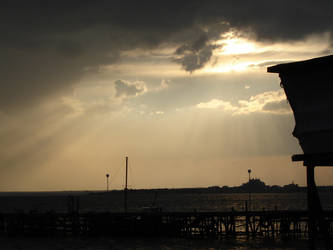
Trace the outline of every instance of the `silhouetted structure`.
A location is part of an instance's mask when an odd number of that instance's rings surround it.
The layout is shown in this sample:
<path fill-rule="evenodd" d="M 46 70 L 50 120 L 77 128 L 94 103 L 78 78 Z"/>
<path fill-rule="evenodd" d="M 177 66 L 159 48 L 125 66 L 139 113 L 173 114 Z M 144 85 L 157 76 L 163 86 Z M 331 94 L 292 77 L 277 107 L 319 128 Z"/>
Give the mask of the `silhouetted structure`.
<path fill-rule="evenodd" d="M 39 236 L 110 236 L 114 237 L 119 236 L 133 237 L 144 236 L 169 236 L 191 238 L 211 238 L 220 239 L 240 236 L 243 237 L 277 239 L 308 239 L 308 220 L 306 211 L 237 211 L 233 210 L 228 212 L 168 212 L 116 213 L 79 213 L 76 209 L 67 213 L 56 213 L 52 212 L 42 213 L 0 213 L 0 237 L 7 236 Z M 331 234 L 333 227 L 333 211 L 325 212 L 325 216 L 329 219 Z"/>
<path fill-rule="evenodd" d="M 254 178 L 252 179 L 250 179 L 249 182 L 245 183 L 240 186 L 241 189 L 247 190 L 247 192 L 252 193 L 261 193 L 265 192 L 267 186 L 266 186 L 264 182 L 263 183 L 260 179 Z"/>
<path fill-rule="evenodd" d="M 107 182 L 107 188 L 106 190 L 108 193 L 109 189 L 109 174 L 106 174 Z"/>
<path fill-rule="evenodd" d="M 225 193 L 288 193 L 303 192 L 307 191 L 305 187 L 301 187 L 297 184 L 291 183 L 283 186 L 273 185 L 274 186 L 267 185 L 259 178 L 253 178 L 248 181 L 248 182 L 241 184 L 243 185 L 232 187 L 224 186 L 220 188 L 220 192 Z M 325 189 L 332 190 L 333 188 L 331 187 L 325 187 Z M 324 188 L 323 186 L 322 189 Z"/>
<path fill-rule="evenodd" d="M 333 148 L 332 144 L 333 140 L 333 102 L 332 97 L 333 85 L 332 81 L 333 55 L 299 62 L 276 65 L 268 68 L 268 72 L 278 73 L 281 80 L 281 85 L 284 89 L 289 102 L 294 114 L 296 125 L 293 134 L 299 141 L 304 153 L 303 155 L 293 155 L 292 161 L 303 161 L 304 165 L 307 169 L 307 182 L 309 221 L 309 233 L 313 243 L 319 232 L 323 233 L 327 237 L 328 232 L 327 223 L 324 218 L 320 201 L 314 178 L 314 168 L 317 166 L 333 166 Z"/>
<path fill-rule="evenodd" d="M 126 156 L 126 166 L 125 181 L 124 196 L 124 210 L 126 214 L 127 211 L 127 202 L 128 196 L 127 198 L 128 190 L 128 156 Z"/>
<path fill-rule="evenodd" d="M 268 72 L 278 73 L 281 79 L 281 83 L 294 114 L 296 124 L 294 129 L 293 134 L 298 140 L 305 154 L 320 153 L 332 153 L 333 131 L 333 117 L 331 116 L 333 112 L 333 103 L 332 99 L 333 83 L 332 71 L 333 63 L 333 55 L 329 56 L 303 61 L 277 65 L 268 68 Z"/>

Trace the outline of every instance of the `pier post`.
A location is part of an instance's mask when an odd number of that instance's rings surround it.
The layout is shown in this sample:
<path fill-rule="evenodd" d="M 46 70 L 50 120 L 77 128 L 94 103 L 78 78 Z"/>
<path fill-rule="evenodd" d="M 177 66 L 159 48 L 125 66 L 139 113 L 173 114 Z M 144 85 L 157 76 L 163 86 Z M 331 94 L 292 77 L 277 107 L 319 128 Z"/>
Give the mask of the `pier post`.
<path fill-rule="evenodd" d="M 128 187 L 127 189 L 128 179 L 128 156 L 126 156 L 126 168 L 125 181 L 124 196 L 124 212 L 127 213 L 127 195 Z"/>
<path fill-rule="evenodd" d="M 314 240 L 316 236 L 316 199 L 318 194 L 315 192 L 317 192 L 314 179 L 314 166 L 308 165 L 307 167 L 306 165 L 307 175 L 307 188 L 308 218 L 308 222 L 309 238 L 312 244 L 314 244 Z"/>
<path fill-rule="evenodd" d="M 246 201 L 245 206 L 245 215 L 246 223 L 245 227 L 246 225 L 245 229 L 247 237 L 249 237 L 249 221 L 248 208 L 248 204 Z"/>
<path fill-rule="evenodd" d="M 314 170 L 316 166 L 326 166 L 333 167 L 333 152 L 329 153 L 303 154 L 292 156 L 292 161 L 303 161 L 303 165 L 306 167 L 307 179 L 307 190 L 308 212 L 308 233 L 310 248 L 315 248 L 315 241 L 319 234 L 324 236 L 327 249 L 331 249 L 331 241 L 329 235 L 329 222 L 325 218 L 321 204 L 320 199 L 317 188 L 315 182 Z"/>
<path fill-rule="evenodd" d="M 315 241 L 319 232 L 323 235 L 325 239 L 326 247 L 330 246 L 331 242 L 328 233 L 328 226 L 323 214 L 323 210 L 321 204 L 319 195 L 316 187 L 314 175 L 314 170 L 315 166 L 311 165 L 307 165 L 307 194 L 308 198 L 309 226 L 309 238 L 311 246 L 309 247 L 315 247 Z"/>

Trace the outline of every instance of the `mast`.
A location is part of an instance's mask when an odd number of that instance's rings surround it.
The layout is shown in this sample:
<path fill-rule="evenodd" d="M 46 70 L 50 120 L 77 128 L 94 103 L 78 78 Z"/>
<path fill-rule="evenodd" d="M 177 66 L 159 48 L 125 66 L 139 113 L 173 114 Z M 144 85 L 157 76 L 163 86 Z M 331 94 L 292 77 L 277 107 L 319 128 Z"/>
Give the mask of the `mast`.
<path fill-rule="evenodd" d="M 106 176 L 107 180 L 107 188 L 106 190 L 108 193 L 109 189 L 109 176 L 110 176 L 107 172 Z"/>
<path fill-rule="evenodd" d="M 127 187 L 128 181 L 128 156 L 126 156 L 126 169 L 125 182 L 124 197 L 124 210 L 126 214 L 127 212 L 127 191 L 128 191 Z"/>
<path fill-rule="evenodd" d="M 128 178 L 128 156 L 126 156 L 126 171 L 125 186 L 125 190 L 127 190 Z"/>

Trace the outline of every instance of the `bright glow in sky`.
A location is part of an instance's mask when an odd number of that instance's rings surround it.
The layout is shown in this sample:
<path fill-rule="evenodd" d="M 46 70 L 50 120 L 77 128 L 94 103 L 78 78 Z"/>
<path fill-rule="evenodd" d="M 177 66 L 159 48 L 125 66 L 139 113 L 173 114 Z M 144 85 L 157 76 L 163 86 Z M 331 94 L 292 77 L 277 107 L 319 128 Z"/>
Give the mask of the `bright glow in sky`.
<path fill-rule="evenodd" d="M 282 42 L 273 44 L 258 42 L 244 38 L 245 37 L 236 36 L 235 32 L 227 32 L 226 34 L 222 35 L 220 40 L 215 43 L 221 47 L 214 52 L 214 63 L 205 68 L 200 72 L 207 73 L 224 73 L 231 72 L 252 71 L 259 68 L 265 70 L 268 65 L 272 65 L 277 63 L 304 60 L 310 58 L 327 49 L 330 45 L 330 39 L 329 34 L 326 33 L 321 36 L 310 36 L 305 40 L 301 42 L 289 43 Z"/>
<path fill-rule="evenodd" d="M 241 37 L 237 37 L 234 33 L 235 32 L 229 32 L 223 35 L 222 34 L 221 40 L 217 42 L 217 44 L 222 46 L 222 47 L 218 53 L 217 51 L 218 54 L 223 55 L 236 55 L 252 53 L 256 52 L 258 49 L 255 43 L 246 39 Z"/>

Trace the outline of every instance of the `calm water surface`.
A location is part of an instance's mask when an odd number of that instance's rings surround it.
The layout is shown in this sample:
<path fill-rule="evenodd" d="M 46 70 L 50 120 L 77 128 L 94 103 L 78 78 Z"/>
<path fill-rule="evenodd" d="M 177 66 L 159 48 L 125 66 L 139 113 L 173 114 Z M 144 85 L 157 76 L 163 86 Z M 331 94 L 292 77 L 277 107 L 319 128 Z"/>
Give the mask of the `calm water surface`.
<path fill-rule="evenodd" d="M 277 193 L 233 194 L 209 193 L 192 193 L 170 192 L 162 192 L 158 193 L 146 191 L 128 191 L 128 207 L 129 211 L 142 211 L 143 207 L 148 207 L 152 205 L 156 194 L 155 205 L 162 208 L 163 211 L 227 211 L 233 209 L 240 211 L 245 210 L 246 202 L 251 210 L 272 210 L 276 209 L 281 210 L 305 210 L 307 206 L 306 193 Z M 98 192 L 56 192 L 54 193 L 0 193 L 0 212 L 9 212 L 19 210 L 28 212 L 33 210 L 42 212 L 52 210 L 58 212 L 66 212 L 70 198 L 74 196 L 79 205 L 81 212 L 87 212 L 91 211 L 100 212 L 108 211 L 113 212 L 122 212 L 124 208 L 124 196 L 122 192 L 97 193 Z M 328 192 L 320 194 L 322 203 L 324 209 L 333 209 L 333 193 Z"/>

